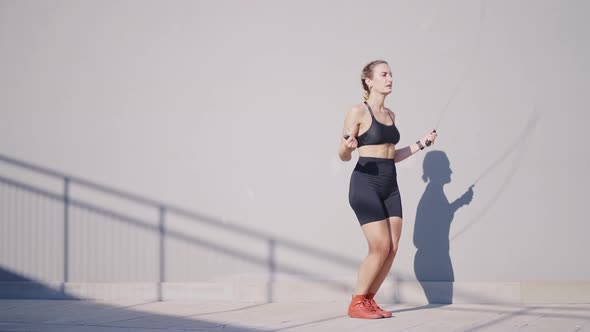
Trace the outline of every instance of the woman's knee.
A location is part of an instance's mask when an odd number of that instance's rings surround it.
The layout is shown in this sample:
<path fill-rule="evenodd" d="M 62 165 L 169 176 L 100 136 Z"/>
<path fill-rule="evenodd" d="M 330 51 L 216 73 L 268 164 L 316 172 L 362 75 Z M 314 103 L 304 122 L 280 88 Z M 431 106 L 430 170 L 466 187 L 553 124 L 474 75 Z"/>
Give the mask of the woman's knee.
<path fill-rule="evenodd" d="M 380 242 L 373 243 L 369 245 L 369 255 L 373 255 L 378 257 L 384 260 L 387 259 L 391 252 L 392 244 L 388 241 L 378 241 Z"/>
<path fill-rule="evenodd" d="M 398 247 L 397 246 L 397 245 L 392 244 L 388 253 L 388 259 L 393 259 L 395 256 L 397 252 Z"/>

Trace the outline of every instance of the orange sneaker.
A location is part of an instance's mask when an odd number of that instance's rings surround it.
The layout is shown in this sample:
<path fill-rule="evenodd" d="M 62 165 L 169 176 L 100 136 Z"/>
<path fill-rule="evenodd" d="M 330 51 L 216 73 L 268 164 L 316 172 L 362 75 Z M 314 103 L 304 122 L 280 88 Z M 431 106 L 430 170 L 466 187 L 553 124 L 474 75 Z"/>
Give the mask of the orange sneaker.
<path fill-rule="evenodd" d="M 373 293 L 371 294 L 367 294 L 366 298 L 377 313 L 381 314 L 384 318 L 389 318 L 393 316 L 391 312 L 383 310 L 383 309 L 378 306 L 374 299 L 375 294 Z"/>
<path fill-rule="evenodd" d="M 371 305 L 369 301 L 366 297 L 366 295 L 353 295 L 351 302 L 348 309 L 348 313 L 349 317 L 353 318 L 370 319 L 377 319 L 384 317 L 374 309 Z"/>

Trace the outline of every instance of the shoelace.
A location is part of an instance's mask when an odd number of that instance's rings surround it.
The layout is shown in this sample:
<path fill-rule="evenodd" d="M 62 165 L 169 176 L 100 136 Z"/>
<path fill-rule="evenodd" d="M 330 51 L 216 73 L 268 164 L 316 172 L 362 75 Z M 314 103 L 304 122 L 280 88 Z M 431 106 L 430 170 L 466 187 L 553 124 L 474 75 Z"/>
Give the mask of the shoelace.
<path fill-rule="evenodd" d="M 364 299 L 362 300 L 358 300 L 354 305 L 355 307 L 362 306 L 367 308 L 372 311 L 376 311 L 371 302 L 369 299 Z"/>
<path fill-rule="evenodd" d="M 379 307 L 377 303 L 376 303 L 374 299 L 370 299 L 372 300 L 369 300 L 372 307 L 377 310 L 383 310 L 383 309 Z"/>
<path fill-rule="evenodd" d="M 375 311 L 378 309 L 373 305 L 374 301 L 373 300 L 365 299 L 364 298 L 363 303 L 364 305 L 373 311 Z"/>

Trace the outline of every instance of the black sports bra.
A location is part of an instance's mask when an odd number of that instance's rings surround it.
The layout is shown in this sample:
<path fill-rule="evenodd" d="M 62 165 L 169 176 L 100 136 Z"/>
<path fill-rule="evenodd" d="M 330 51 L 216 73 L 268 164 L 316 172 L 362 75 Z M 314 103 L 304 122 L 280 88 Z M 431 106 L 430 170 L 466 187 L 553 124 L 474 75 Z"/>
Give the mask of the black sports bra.
<path fill-rule="evenodd" d="M 400 139 L 400 134 L 394 123 L 388 126 L 381 123 L 376 119 L 371 108 L 366 101 L 364 103 L 367 107 L 369 111 L 372 118 L 372 122 L 368 130 L 361 135 L 357 137 L 358 147 L 366 145 L 376 145 L 388 143 L 397 144 Z M 389 115 L 392 119 L 393 122 L 393 118 Z"/>

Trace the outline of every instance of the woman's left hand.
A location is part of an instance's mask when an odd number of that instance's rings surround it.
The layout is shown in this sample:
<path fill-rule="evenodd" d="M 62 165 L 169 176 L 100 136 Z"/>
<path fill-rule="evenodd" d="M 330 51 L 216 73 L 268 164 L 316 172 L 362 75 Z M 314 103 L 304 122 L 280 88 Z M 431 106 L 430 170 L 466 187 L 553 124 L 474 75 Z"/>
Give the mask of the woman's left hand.
<path fill-rule="evenodd" d="M 424 146 L 428 146 L 426 144 L 427 139 L 428 140 L 431 142 L 430 145 L 434 144 L 435 141 L 437 137 L 437 133 L 435 128 L 432 128 L 429 134 L 425 135 L 421 141 L 421 142 Z"/>

